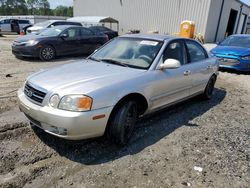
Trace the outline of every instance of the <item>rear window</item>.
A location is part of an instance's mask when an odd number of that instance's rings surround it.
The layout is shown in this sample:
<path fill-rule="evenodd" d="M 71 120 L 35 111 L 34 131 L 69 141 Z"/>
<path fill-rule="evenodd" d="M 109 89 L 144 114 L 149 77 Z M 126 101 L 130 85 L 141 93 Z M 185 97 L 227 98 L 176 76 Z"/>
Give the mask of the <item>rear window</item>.
<path fill-rule="evenodd" d="M 71 25 L 82 26 L 82 24 L 77 22 L 67 22 L 66 21 L 67 25 Z"/>

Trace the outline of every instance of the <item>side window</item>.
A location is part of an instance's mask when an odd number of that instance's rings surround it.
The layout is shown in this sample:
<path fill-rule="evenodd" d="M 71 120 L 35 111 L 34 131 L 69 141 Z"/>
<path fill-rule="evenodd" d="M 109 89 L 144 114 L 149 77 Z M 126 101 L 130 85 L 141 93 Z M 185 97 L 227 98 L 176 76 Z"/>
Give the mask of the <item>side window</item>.
<path fill-rule="evenodd" d="M 105 32 L 109 30 L 104 27 L 99 27 L 99 30 L 103 32 Z"/>
<path fill-rule="evenodd" d="M 81 28 L 81 36 L 88 36 L 93 35 L 93 32 L 87 29 L 83 28 Z"/>
<path fill-rule="evenodd" d="M 29 21 L 27 20 L 19 20 L 19 24 L 29 24 Z"/>
<path fill-rule="evenodd" d="M 207 55 L 204 49 L 198 44 L 192 41 L 186 41 L 187 48 L 189 56 L 188 58 L 188 62 L 195 62 L 203 60 L 207 58 Z"/>
<path fill-rule="evenodd" d="M 9 19 L 5 19 L 7 20 L 4 20 L 4 24 L 10 24 L 10 20 Z"/>
<path fill-rule="evenodd" d="M 65 39 L 68 40 L 72 40 L 76 39 L 79 35 L 79 31 L 78 28 L 69 28 L 71 29 L 67 29 L 67 30 L 63 32 L 63 34 L 67 34 L 69 36 Z"/>
<path fill-rule="evenodd" d="M 66 22 L 67 25 L 71 25 L 82 26 L 80 23 L 74 22 Z"/>
<path fill-rule="evenodd" d="M 51 24 L 52 28 L 54 26 L 64 25 L 63 24 L 62 22 L 53 22 L 55 23 Z"/>
<path fill-rule="evenodd" d="M 175 41 L 168 44 L 168 45 L 163 54 L 163 62 L 168 59 L 175 59 L 179 61 L 180 61 L 181 65 L 185 64 L 186 60 L 186 54 L 184 46 L 184 43 L 181 41 Z"/>

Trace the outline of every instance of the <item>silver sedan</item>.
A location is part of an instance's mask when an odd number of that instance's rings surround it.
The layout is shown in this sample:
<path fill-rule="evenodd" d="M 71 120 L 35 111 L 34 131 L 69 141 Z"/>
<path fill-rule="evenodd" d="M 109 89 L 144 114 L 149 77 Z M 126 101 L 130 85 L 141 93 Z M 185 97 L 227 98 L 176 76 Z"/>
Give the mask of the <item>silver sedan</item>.
<path fill-rule="evenodd" d="M 34 74 L 27 78 L 23 88 L 18 91 L 18 96 L 21 110 L 28 118 L 33 125 L 37 126 L 51 134 L 66 139 L 75 140 L 101 136 L 106 133 L 111 140 L 118 144 L 123 145 L 127 143 L 133 134 L 133 130 L 135 126 L 137 118 L 185 100 L 194 96 L 200 95 L 205 99 L 210 99 L 213 94 L 214 85 L 218 74 L 218 64 L 217 60 L 209 55 L 202 45 L 194 40 L 163 35 L 127 35 L 116 38 L 99 49 L 86 59 L 75 63 L 59 66 L 49 70 L 44 70 Z"/>

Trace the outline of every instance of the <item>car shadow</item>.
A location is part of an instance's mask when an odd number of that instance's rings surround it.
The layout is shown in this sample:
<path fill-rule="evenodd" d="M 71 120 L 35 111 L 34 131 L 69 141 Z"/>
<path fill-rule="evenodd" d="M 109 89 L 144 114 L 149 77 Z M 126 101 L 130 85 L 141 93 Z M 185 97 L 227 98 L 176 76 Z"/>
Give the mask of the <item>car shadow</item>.
<path fill-rule="evenodd" d="M 202 115 L 212 108 L 220 104 L 226 96 L 226 91 L 220 88 L 216 88 L 212 99 L 208 101 L 204 101 L 197 97 L 194 98 L 182 103 L 156 113 L 154 113 L 139 120 L 132 139 L 126 147 L 119 147 L 109 142 L 104 136 L 99 138 L 80 141 L 71 141 L 58 138 L 49 134 L 38 128 L 33 127 L 34 131 L 40 139 L 47 145 L 59 153 L 59 155 L 63 156 L 72 161 L 87 165 L 99 164 L 104 163 L 118 159 L 124 156 L 136 154 L 147 147 L 156 143 L 169 135 L 177 129 L 183 126 L 187 126 L 194 130 L 200 126 L 191 122 L 194 118 Z"/>
<path fill-rule="evenodd" d="M 218 69 L 222 72 L 233 73 L 233 74 L 242 75 L 250 75 L 250 72 L 240 71 L 232 69 L 222 68 Z"/>
<path fill-rule="evenodd" d="M 56 62 L 69 61 L 75 61 L 84 59 L 89 56 L 85 55 L 69 55 L 67 56 L 63 56 L 57 57 L 54 59 L 50 61 L 42 61 L 41 59 L 33 57 L 21 57 L 17 56 L 16 58 L 23 61 L 29 62 L 46 63 L 52 63 Z"/>

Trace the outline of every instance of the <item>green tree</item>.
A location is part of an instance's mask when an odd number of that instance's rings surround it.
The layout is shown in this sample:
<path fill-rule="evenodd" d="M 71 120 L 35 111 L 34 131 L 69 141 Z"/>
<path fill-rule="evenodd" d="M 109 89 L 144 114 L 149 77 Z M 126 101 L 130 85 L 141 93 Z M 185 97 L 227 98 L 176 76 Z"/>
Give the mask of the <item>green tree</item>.
<path fill-rule="evenodd" d="M 38 8 L 40 13 L 40 15 L 49 15 L 50 9 L 50 5 L 48 1 L 49 0 L 39 0 L 38 4 Z"/>
<path fill-rule="evenodd" d="M 73 15 L 73 7 L 59 6 L 57 6 L 53 11 L 55 16 L 65 16 L 72 17 Z"/>
<path fill-rule="evenodd" d="M 25 15 L 27 14 L 27 10 L 28 10 L 26 5 L 26 1 L 24 0 L 1 0 L 0 3 L 0 15 Z"/>

